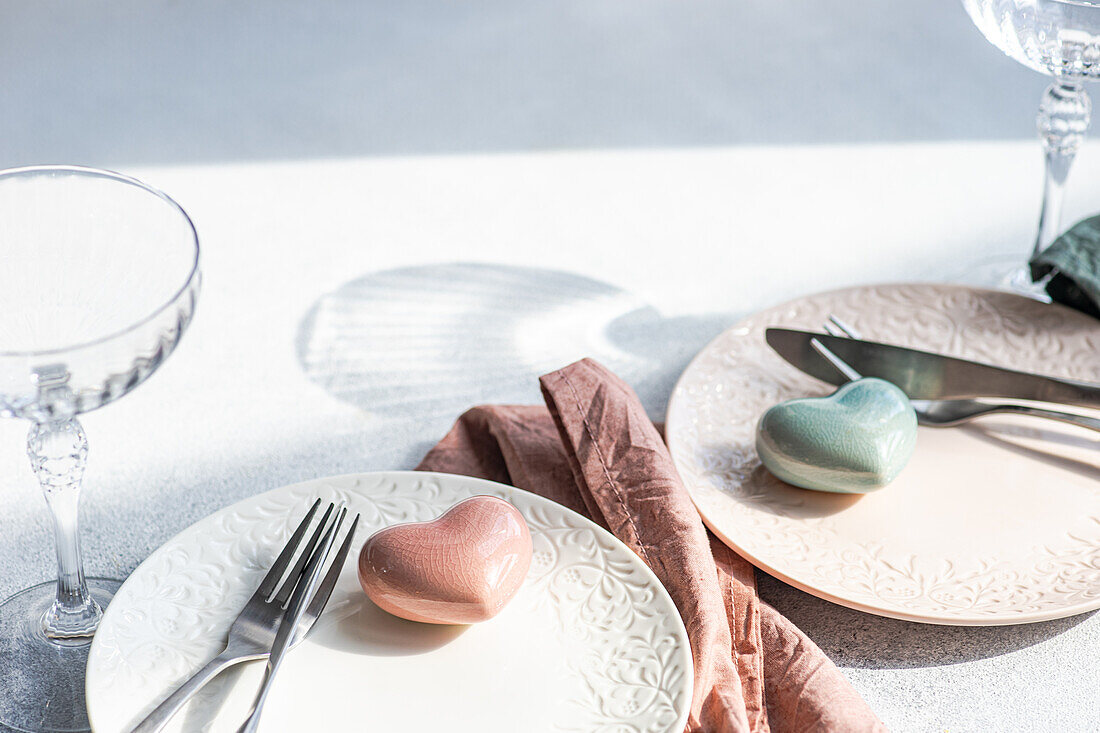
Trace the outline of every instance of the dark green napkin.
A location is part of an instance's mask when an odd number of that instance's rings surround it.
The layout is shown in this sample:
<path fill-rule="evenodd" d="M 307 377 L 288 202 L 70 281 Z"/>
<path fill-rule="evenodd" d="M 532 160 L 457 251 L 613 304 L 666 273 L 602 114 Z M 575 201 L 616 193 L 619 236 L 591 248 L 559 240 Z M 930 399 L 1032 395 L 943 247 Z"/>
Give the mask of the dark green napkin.
<path fill-rule="evenodd" d="M 1032 278 L 1036 281 L 1053 272 L 1053 276 L 1046 284 L 1046 290 L 1053 300 L 1100 318 L 1100 214 L 1080 221 L 1056 239 L 1047 249 L 1033 257 L 1030 262 Z"/>

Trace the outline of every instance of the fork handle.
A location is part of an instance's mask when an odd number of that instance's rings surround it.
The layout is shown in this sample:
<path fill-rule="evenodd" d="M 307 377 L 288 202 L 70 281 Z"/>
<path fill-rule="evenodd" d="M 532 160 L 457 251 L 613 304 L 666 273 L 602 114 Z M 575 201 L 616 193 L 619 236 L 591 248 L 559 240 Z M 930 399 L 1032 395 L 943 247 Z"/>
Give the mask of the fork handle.
<path fill-rule="evenodd" d="M 996 411 L 1000 412 L 1025 415 L 1052 420 L 1081 427 L 1100 432 L 1100 419 L 1077 414 L 1031 407 L 1022 405 L 999 405 Z"/>
<path fill-rule="evenodd" d="M 131 733 L 158 733 L 188 700 L 201 688 L 212 679 L 229 667 L 240 662 L 246 661 L 248 657 L 243 658 L 238 654 L 232 654 L 226 649 L 197 672 L 157 706 L 146 718 L 133 729 Z"/>

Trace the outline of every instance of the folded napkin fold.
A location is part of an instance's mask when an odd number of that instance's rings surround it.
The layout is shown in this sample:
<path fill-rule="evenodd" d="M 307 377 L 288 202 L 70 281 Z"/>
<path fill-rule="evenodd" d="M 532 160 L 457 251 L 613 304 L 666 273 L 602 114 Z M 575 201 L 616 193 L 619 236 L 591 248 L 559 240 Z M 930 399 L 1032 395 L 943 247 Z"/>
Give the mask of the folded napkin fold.
<path fill-rule="evenodd" d="M 1070 306 L 1100 319 L 1100 215 L 1081 220 L 1058 237 L 1049 247 L 1034 256 L 1030 262 L 1032 277 L 1037 280 L 1048 275 L 1052 275 L 1044 287 L 1054 301 Z"/>
<path fill-rule="evenodd" d="M 479 406 L 462 415 L 448 435 L 428 453 L 418 469 L 462 474 L 507 483 L 552 499 L 590 518 L 611 531 L 646 562 L 668 590 L 686 624 L 694 661 L 695 683 L 688 732 L 885 731 L 885 727 L 822 651 L 789 621 L 757 596 L 753 567 L 708 533 L 677 473 L 668 450 L 631 388 L 601 365 L 587 358 L 541 378 L 546 406 Z"/>

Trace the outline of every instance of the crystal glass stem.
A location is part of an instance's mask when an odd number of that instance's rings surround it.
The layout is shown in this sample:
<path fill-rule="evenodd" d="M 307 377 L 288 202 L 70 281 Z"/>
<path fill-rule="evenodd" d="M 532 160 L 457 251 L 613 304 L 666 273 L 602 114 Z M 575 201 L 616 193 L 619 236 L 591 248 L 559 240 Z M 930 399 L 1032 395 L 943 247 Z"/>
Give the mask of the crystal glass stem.
<path fill-rule="evenodd" d="M 1057 80 L 1046 89 L 1041 102 L 1037 122 L 1038 131 L 1045 153 L 1045 180 L 1042 206 L 1038 230 L 1033 254 L 1039 253 L 1051 244 L 1061 232 L 1061 213 L 1065 182 L 1076 153 L 1089 126 L 1091 113 L 1091 103 L 1087 93 L 1080 84 Z"/>
<path fill-rule="evenodd" d="M 28 455 L 43 491 L 52 516 L 55 533 L 58 567 L 57 593 L 55 601 L 43 619 L 43 632 L 49 638 L 59 642 L 90 641 L 102 615 L 102 610 L 89 592 L 85 577 L 78 536 L 78 503 L 87 457 L 88 445 L 84 429 L 75 418 L 33 424 L 28 435 Z"/>

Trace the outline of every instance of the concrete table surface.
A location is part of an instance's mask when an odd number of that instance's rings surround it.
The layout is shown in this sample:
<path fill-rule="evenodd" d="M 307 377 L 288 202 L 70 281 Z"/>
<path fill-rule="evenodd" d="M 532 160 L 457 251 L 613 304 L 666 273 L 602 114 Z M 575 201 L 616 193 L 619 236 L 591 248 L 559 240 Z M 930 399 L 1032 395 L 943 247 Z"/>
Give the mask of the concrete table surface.
<path fill-rule="evenodd" d="M 661 419 L 671 387 L 693 353 L 740 316 L 813 291 L 881 281 L 980 281 L 989 275 L 977 265 L 997 255 L 1022 258 L 1034 233 L 1042 162 L 1032 129 L 1042 79 L 993 51 L 954 1 L 787 4 L 566 2 L 258 4 L 101 2 L 82 4 L 0 2 L 0 165 L 69 161 L 123 170 L 169 192 L 192 214 L 203 244 L 204 289 L 193 326 L 162 369 L 131 395 L 84 418 L 91 446 L 82 518 L 88 573 L 122 578 L 169 537 L 214 510 L 263 490 L 318 476 L 413 466 L 463 408 L 481 402 L 539 402 L 537 374 L 591 354 L 631 379 L 654 418 Z M 820 644 L 894 731 L 1100 730 L 1100 614 L 1016 627 L 958 628 L 912 624 L 850 611 L 763 577 L 760 592 Z M 23 452 L 26 425 L 0 421 L 0 598 L 51 576 L 53 555 L 45 508 Z M 1088 144 L 1071 178 L 1066 221 L 1100 208 L 1100 145 Z"/>

